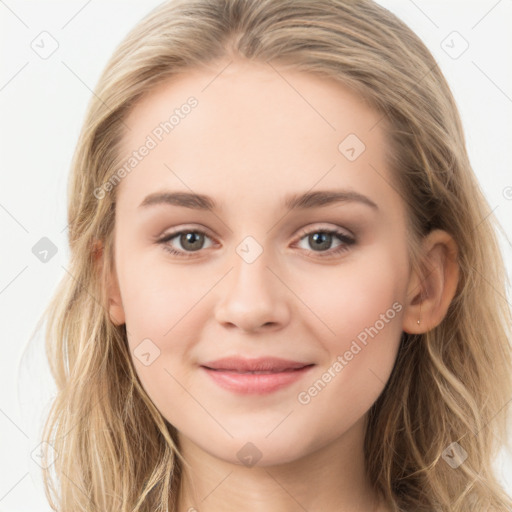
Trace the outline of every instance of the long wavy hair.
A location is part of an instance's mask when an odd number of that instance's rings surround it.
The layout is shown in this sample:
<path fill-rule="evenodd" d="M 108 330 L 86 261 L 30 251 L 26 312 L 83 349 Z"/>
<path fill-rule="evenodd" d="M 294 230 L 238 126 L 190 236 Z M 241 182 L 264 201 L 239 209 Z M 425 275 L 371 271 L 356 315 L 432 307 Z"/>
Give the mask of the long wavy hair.
<path fill-rule="evenodd" d="M 175 74 L 232 58 L 279 64 L 322 77 L 334 78 L 370 103 L 381 115 L 392 158 L 392 170 L 408 211 L 408 238 L 412 264 L 418 265 L 417 246 L 423 235 L 436 228 L 448 231 L 458 245 L 459 281 L 456 294 L 442 323 L 420 336 L 403 333 L 395 365 L 385 388 L 369 411 L 365 443 L 365 457 L 368 477 L 393 511 L 476 512 L 511 509 L 512 503 L 492 469 L 500 447 L 508 446 L 506 405 L 512 395 L 511 312 L 507 302 L 507 276 L 497 238 L 498 225 L 482 193 L 469 162 L 462 125 L 449 86 L 430 52 L 416 35 L 392 13 L 369 0 L 178 0 L 162 3 L 133 28 L 117 48 L 103 72 L 92 96 L 73 158 L 68 190 L 69 266 L 44 314 L 47 357 L 57 389 L 42 433 L 54 462 L 43 473 L 46 495 L 52 507 L 61 512 L 92 511 L 148 512 L 175 511 L 184 461 L 180 453 L 175 429 L 159 412 L 140 384 L 129 352 L 125 325 L 115 326 L 108 315 L 107 281 L 113 270 L 113 240 L 116 199 L 115 190 L 98 200 L 96 190 L 111 179 L 121 162 L 120 143 L 127 129 L 125 117 L 142 97 Z M 455 441 L 467 454 L 467 459 L 454 470 L 442 454 Z M 101 244 L 104 265 L 98 265 L 98 240 Z"/>

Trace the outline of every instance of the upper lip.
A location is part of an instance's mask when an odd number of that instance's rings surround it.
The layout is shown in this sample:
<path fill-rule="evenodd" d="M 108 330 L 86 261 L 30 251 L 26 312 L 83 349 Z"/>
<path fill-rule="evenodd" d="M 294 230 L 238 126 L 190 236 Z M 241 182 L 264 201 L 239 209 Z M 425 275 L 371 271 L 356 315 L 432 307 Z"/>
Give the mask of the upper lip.
<path fill-rule="evenodd" d="M 242 372 L 247 371 L 282 371 L 301 368 L 309 365 L 313 363 L 300 362 L 273 357 L 265 357 L 250 359 L 239 357 L 227 357 L 212 361 L 200 365 L 211 369 L 238 371 Z"/>

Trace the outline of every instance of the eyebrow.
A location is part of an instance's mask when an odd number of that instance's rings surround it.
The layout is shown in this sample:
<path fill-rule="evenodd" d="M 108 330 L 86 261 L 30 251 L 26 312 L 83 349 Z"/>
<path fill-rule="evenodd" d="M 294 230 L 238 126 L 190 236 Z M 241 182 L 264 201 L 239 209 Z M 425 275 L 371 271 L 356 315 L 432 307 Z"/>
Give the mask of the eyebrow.
<path fill-rule="evenodd" d="M 311 209 L 339 203 L 344 203 L 357 202 L 368 206 L 375 210 L 379 209 L 376 203 L 367 197 L 355 191 L 343 190 L 325 190 L 298 194 L 293 194 L 286 197 L 284 205 L 287 209 L 294 210 Z M 139 208 L 144 208 L 156 205 L 173 205 L 198 210 L 213 211 L 218 209 L 218 205 L 214 199 L 207 195 L 185 192 L 169 192 L 165 191 L 150 194 L 145 198 L 139 206 Z"/>

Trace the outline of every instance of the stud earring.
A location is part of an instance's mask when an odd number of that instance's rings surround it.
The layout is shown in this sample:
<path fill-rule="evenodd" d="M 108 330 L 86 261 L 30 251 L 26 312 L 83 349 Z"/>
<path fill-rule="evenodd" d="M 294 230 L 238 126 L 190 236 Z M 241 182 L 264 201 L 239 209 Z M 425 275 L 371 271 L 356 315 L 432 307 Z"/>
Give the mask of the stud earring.
<path fill-rule="evenodd" d="M 420 325 L 421 313 L 421 304 L 420 302 L 420 306 L 419 319 L 417 320 L 417 324 Z"/>

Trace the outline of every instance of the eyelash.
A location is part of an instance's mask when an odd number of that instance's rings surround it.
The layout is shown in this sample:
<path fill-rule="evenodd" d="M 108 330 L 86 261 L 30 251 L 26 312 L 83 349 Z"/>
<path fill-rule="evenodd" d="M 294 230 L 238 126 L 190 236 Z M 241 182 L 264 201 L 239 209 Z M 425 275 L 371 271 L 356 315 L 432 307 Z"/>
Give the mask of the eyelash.
<path fill-rule="evenodd" d="M 332 257 L 349 250 L 349 246 L 350 246 L 356 243 L 355 239 L 349 236 L 344 232 L 338 229 L 326 229 L 316 228 L 318 229 L 304 230 L 301 231 L 298 241 L 299 242 L 304 238 L 309 235 L 317 233 L 335 235 L 335 237 L 343 243 L 339 247 L 333 250 L 323 251 L 319 252 L 311 250 L 307 252 L 316 253 L 320 258 L 327 257 Z M 162 244 L 164 249 L 172 255 L 184 258 L 194 257 L 194 252 L 201 252 L 199 251 L 193 251 L 189 252 L 176 250 L 167 244 L 169 242 L 178 236 L 183 234 L 194 233 L 206 236 L 206 237 L 211 238 L 205 231 L 198 229 L 187 229 L 168 234 L 156 241 L 158 244 Z"/>

